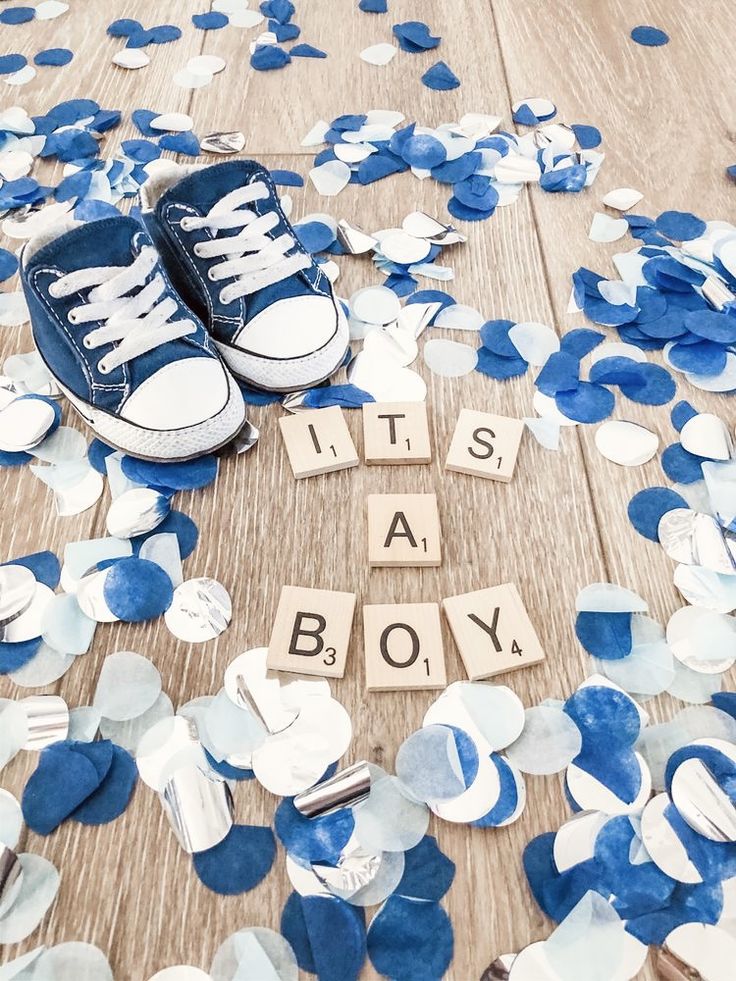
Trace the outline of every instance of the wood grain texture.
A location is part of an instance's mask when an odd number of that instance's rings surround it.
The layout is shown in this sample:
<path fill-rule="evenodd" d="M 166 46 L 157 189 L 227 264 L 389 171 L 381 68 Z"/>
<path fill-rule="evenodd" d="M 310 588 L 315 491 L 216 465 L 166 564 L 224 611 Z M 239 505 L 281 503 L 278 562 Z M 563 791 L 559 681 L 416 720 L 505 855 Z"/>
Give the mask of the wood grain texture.
<path fill-rule="evenodd" d="M 269 166 L 309 171 L 311 153 L 298 143 L 317 119 L 378 107 L 401 110 L 420 123 L 435 125 L 471 111 L 509 114 L 511 99 L 540 94 L 556 100 L 562 120 L 600 125 L 608 156 L 595 189 L 579 196 L 546 195 L 535 188 L 488 221 L 468 227 L 469 243 L 444 254 L 457 272 L 452 294 L 491 317 L 540 320 L 563 331 L 583 321 L 565 314 L 571 272 L 581 263 L 606 272 L 614 247 L 593 244 L 586 238 L 590 220 L 605 190 L 628 184 L 646 192 L 641 209 L 652 215 L 667 207 L 694 208 L 706 217 L 734 217 L 733 194 L 722 174 L 735 152 L 734 41 L 729 0 L 613 0 L 541 5 L 533 0 L 392 0 L 389 16 L 362 15 L 353 1 L 297 0 L 301 39 L 329 51 L 328 61 L 298 60 L 281 72 L 255 73 L 248 66 L 248 43 L 260 30 L 195 31 L 189 20 L 198 7 L 183 0 L 111 0 L 104 4 L 72 0 L 72 11 L 57 21 L 1 28 L 2 46 L 28 54 L 55 45 L 74 48 L 75 61 L 65 69 L 41 69 L 34 81 L 19 91 L 2 89 L 2 102 L 40 113 L 65 97 L 86 96 L 126 111 L 125 124 L 107 138 L 103 153 L 112 153 L 121 139 L 137 135 L 126 112 L 140 107 L 192 112 L 197 133 L 242 128 L 248 151 Z M 499 384 L 476 375 L 458 380 L 427 376 L 433 463 L 426 467 L 365 467 L 295 482 L 278 433 L 276 406 L 250 411 L 263 436 L 251 455 L 223 461 L 218 482 L 203 492 L 178 495 L 176 506 L 194 517 L 202 542 L 185 567 L 186 575 L 212 574 L 233 592 L 232 627 L 214 643 L 198 646 L 175 641 L 163 624 L 100 626 L 92 649 L 54 687 L 72 706 L 89 703 L 104 654 L 121 649 L 138 650 L 155 661 L 174 704 L 218 690 L 228 661 L 245 649 L 266 644 L 283 583 L 357 592 L 358 604 L 430 602 L 506 581 L 516 582 L 548 658 L 542 663 L 496 680 L 515 689 L 526 705 L 568 694 L 588 668 L 572 631 L 575 592 L 588 581 L 610 578 L 639 589 L 661 619 L 678 606 L 669 559 L 630 530 L 624 509 L 633 491 L 663 480 L 657 460 L 630 472 L 598 457 L 591 428 L 564 432 L 560 454 L 546 452 L 525 435 L 514 479 L 508 486 L 442 469 L 458 412 L 465 407 L 518 417 L 531 413 L 532 377 Z M 175 841 L 153 792 L 141 785 L 124 817 L 98 830 L 68 824 L 45 840 L 26 832 L 20 847 L 48 856 L 63 873 L 60 895 L 41 926 L 25 943 L 0 951 L 3 961 L 38 944 L 83 938 L 108 951 L 117 981 L 143 981 L 166 964 L 189 963 L 208 968 L 215 949 L 232 931 L 250 925 L 277 926 L 289 888 L 282 851 L 268 880 L 245 897 L 217 898 L 202 886 Z M 490 832 L 432 821 L 432 831 L 459 869 L 446 903 L 457 933 L 451 981 L 471 981 L 497 955 L 548 935 L 551 925 L 532 903 L 520 865 L 521 848 L 534 835 L 557 827 L 567 815 L 559 776 L 530 779 L 527 811 L 513 827 Z M 441 514 L 444 559 L 437 569 L 368 569 L 365 500 L 368 493 L 436 493 Z M 353 717 L 355 736 L 346 763 L 364 757 L 391 768 L 400 742 L 420 724 L 433 693 L 365 693 L 359 611 L 346 676 L 332 687 Z M 0 471 L 0 556 L 9 557 L 103 533 L 107 500 L 75 519 L 53 517 L 46 489 L 26 469 Z M 415 207 L 445 217 L 447 189 L 403 174 L 367 188 L 348 187 L 336 201 L 320 198 L 311 187 L 293 192 L 296 216 L 323 210 L 371 229 L 398 224 Z M 177 43 L 149 49 L 151 66 L 133 73 L 110 67 L 110 58 L 124 43 L 103 34 L 108 22 L 122 16 L 181 25 L 185 36 Z M 359 61 L 361 48 L 391 38 L 391 24 L 419 17 L 444 36 L 440 50 L 416 56 L 400 52 L 385 70 Z M 229 67 L 207 88 L 190 94 L 171 85 L 171 76 L 199 51 L 223 54 Z M 252 781 L 236 788 L 236 818 L 244 823 L 270 824 L 277 801 Z M 341 259 L 340 295 L 379 281 L 368 259 Z M 453 93 L 429 92 L 418 78 L 439 57 L 463 80 Z M 672 442 L 667 412 L 620 401 L 616 415 L 644 421 Z M 673 37 L 666 49 L 633 46 L 627 35 L 637 22 L 663 26 Z M 21 754 L 2 774 L 2 784 L 18 795 L 34 764 L 30 754 Z M 2 356 L 32 346 L 26 326 L 0 333 Z M 681 383 L 679 394 L 734 419 L 727 399 L 696 393 Z M 449 631 L 442 625 L 449 681 L 465 676 Z M 360 414 L 346 413 L 356 447 L 362 444 Z M 666 698 L 652 705 L 658 719 L 677 707 Z M 26 694 L 0 678 L 0 696 Z"/>

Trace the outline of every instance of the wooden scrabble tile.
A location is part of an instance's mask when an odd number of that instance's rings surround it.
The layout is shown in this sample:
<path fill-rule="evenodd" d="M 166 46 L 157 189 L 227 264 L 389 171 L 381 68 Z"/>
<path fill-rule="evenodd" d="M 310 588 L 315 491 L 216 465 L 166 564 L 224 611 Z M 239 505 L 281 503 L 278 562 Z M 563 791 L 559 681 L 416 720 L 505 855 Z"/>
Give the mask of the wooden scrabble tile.
<path fill-rule="evenodd" d="M 289 586 L 283 586 L 268 648 L 267 667 L 275 670 L 339 678 L 344 676 L 353 619 L 356 597 L 353 593 Z"/>
<path fill-rule="evenodd" d="M 394 495 L 367 495 L 368 517 L 369 563 L 372 567 L 422 566 L 437 566 L 441 564 L 440 526 L 436 494 L 398 494 Z"/>
<path fill-rule="evenodd" d="M 304 411 L 280 417 L 279 424 L 293 473 L 297 479 L 358 466 L 358 456 L 341 408 L 337 405 L 326 408 Z"/>
<path fill-rule="evenodd" d="M 521 420 L 463 408 L 460 413 L 452 439 L 445 465 L 445 469 L 509 483 L 512 478 L 524 426 Z"/>
<path fill-rule="evenodd" d="M 363 607 L 366 676 L 366 686 L 369 691 L 440 689 L 446 686 L 446 677 L 439 608 L 434 602 L 421 604 L 371 605 Z"/>
<path fill-rule="evenodd" d="M 545 656 L 536 633 L 515 585 L 509 583 L 443 599 L 443 607 L 470 680 L 478 680 L 543 661 Z"/>
<path fill-rule="evenodd" d="M 425 464 L 431 462 L 431 452 L 426 402 L 390 403 L 363 403 L 364 456 L 366 464 Z"/>

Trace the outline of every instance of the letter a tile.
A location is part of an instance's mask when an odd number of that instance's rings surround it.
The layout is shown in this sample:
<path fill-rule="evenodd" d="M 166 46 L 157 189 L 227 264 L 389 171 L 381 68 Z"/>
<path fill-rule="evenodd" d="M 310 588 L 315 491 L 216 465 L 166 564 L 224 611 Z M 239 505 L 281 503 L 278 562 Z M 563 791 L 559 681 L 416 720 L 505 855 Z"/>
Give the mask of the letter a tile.
<path fill-rule="evenodd" d="M 310 410 L 280 417 L 279 423 L 294 477 L 299 479 L 358 466 L 359 459 L 341 408 L 337 405 L 322 409 Z"/>
<path fill-rule="evenodd" d="M 368 515 L 369 563 L 372 567 L 437 566 L 441 564 L 440 525 L 436 494 L 397 494 L 393 495 L 369 495 L 367 499 Z"/>
<path fill-rule="evenodd" d="M 291 586 L 283 586 L 268 649 L 267 668 L 272 670 L 339 678 L 344 676 L 356 599 L 355 594 L 350 593 Z"/>
<path fill-rule="evenodd" d="M 366 678 L 366 686 L 369 691 L 440 689 L 446 686 L 446 677 L 439 607 L 436 603 L 417 603 L 419 604 L 371 605 L 363 606 Z"/>
<path fill-rule="evenodd" d="M 524 426 L 521 420 L 463 408 L 459 416 L 445 464 L 447 470 L 469 474 L 508 483 L 513 475 Z"/>
<path fill-rule="evenodd" d="M 470 681 L 475 681 L 540 662 L 545 656 L 536 633 L 515 585 L 505 584 L 443 599 L 443 607 Z"/>

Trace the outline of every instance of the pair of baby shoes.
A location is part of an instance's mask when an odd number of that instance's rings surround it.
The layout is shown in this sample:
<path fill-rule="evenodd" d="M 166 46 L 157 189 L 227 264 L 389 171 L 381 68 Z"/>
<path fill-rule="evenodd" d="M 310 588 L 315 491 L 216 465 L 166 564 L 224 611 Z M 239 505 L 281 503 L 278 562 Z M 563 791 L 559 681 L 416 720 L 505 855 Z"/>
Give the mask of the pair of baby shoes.
<path fill-rule="evenodd" d="M 224 446 L 238 434 L 245 421 L 244 401 L 237 382 L 279 393 L 310 388 L 330 376 L 343 361 L 349 342 L 347 320 L 326 276 L 301 245 L 285 215 L 269 172 L 254 161 L 236 160 L 208 167 L 175 165 L 152 176 L 142 190 L 143 224 L 125 215 L 84 224 L 73 222 L 30 241 L 23 250 L 21 278 L 30 311 L 34 341 L 41 357 L 74 408 L 105 443 L 141 458 L 165 461 L 188 459 Z"/>

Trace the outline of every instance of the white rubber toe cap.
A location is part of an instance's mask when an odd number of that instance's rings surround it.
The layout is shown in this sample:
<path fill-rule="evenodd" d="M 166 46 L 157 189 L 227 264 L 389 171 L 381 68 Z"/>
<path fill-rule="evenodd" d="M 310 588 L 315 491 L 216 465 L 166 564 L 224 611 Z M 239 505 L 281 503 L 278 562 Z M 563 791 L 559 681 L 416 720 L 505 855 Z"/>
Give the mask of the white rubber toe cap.
<path fill-rule="evenodd" d="M 149 430 L 172 431 L 194 426 L 211 418 L 220 412 L 227 403 L 229 395 L 228 374 L 219 359 L 199 357 L 174 361 L 161 368 L 134 391 L 124 403 L 120 415 L 126 421 Z"/>
<path fill-rule="evenodd" d="M 233 341 L 234 346 L 257 356 L 281 360 L 300 358 L 312 354 L 325 346 L 335 335 L 337 324 L 337 315 L 333 299 L 327 296 L 307 295 L 282 299 L 272 304 L 250 320 Z"/>

